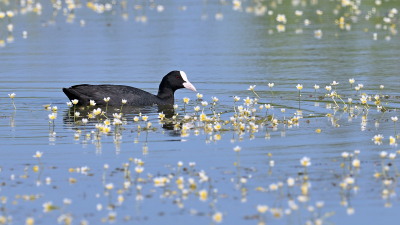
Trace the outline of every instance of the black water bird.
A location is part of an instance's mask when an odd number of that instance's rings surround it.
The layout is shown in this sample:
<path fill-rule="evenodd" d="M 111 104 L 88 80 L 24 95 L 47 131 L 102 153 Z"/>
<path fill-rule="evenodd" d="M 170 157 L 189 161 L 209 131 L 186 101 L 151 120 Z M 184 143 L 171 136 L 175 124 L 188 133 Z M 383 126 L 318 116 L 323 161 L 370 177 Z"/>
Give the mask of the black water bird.
<path fill-rule="evenodd" d="M 110 98 L 108 104 L 110 106 L 122 106 L 122 99 L 127 100 L 125 105 L 135 106 L 156 105 L 174 105 L 174 94 L 177 89 L 186 88 L 196 92 L 195 87 L 189 82 L 186 74 L 182 71 L 172 71 L 163 77 L 163 78 L 159 86 L 159 90 L 157 96 L 140 89 L 123 85 L 91 85 L 87 84 L 75 85 L 69 88 L 63 88 L 63 91 L 71 101 L 75 99 L 78 100 L 78 105 L 89 105 L 91 100 L 95 101 L 96 105 L 106 105 L 105 98 Z"/>

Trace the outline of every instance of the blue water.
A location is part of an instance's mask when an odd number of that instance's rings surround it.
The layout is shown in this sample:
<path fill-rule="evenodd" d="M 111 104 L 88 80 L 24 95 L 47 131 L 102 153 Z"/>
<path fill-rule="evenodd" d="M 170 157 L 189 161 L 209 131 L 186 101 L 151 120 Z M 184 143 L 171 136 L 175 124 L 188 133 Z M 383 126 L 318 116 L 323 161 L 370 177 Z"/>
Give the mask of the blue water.
<path fill-rule="evenodd" d="M 322 1 L 295 6 L 296 1 L 288 2 L 270 1 L 263 3 L 269 9 L 260 17 L 246 11 L 247 6 L 255 7 L 254 2 L 242 1 L 243 12 L 232 10 L 232 2 L 208 1 L 206 8 L 207 20 L 202 19 L 204 1 L 155 1 L 165 7 L 163 13 L 151 8 L 151 2 L 145 4 L 146 24 L 136 20 L 145 10 L 133 10 L 133 4 L 143 4 L 143 1 L 128 1 L 126 20 L 122 16 L 121 1 L 116 1 L 112 11 L 97 13 L 83 5 L 75 9 L 75 17 L 72 23 L 67 22 L 67 16 L 59 9 L 54 24 L 49 22 L 53 12 L 50 2 L 41 2 L 43 7 L 41 16 L 34 12 L 18 13 L 12 18 L 14 42 L 0 48 L 1 69 L 0 74 L 0 138 L 1 150 L 0 195 L 8 198 L 3 204 L 2 216 L 13 218 L 13 224 L 23 224 L 29 216 L 35 219 L 35 224 L 55 224 L 61 215 L 71 215 L 74 225 L 85 219 L 92 225 L 109 220 L 109 212 L 116 212 L 115 224 L 136 222 L 150 224 L 168 223 L 183 224 L 213 224 L 212 215 L 221 211 L 224 224 L 256 224 L 261 219 L 256 208 L 258 204 L 285 209 L 289 209 L 286 180 L 289 176 L 296 178 L 294 199 L 300 210 L 276 219 L 268 210 L 266 217 L 266 224 L 305 224 L 327 213 L 332 213 L 323 224 L 391 224 L 398 220 L 399 199 L 395 194 L 399 189 L 393 164 L 390 164 L 389 177 L 393 182 L 390 188 L 391 207 L 385 207 L 386 199 L 382 199 L 383 178 L 374 178 L 374 172 L 382 172 L 380 151 L 397 152 L 397 146 L 389 144 L 389 136 L 396 136 L 391 117 L 398 116 L 399 96 L 397 76 L 400 69 L 398 36 L 387 29 L 376 29 L 377 22 L 384 26 L 383 18 L 393 8 L 397 7 L 397 1 L 384 1 L 377 14 L 367 21 L 364 16 L 375 7 L 374 1 L 362 2 L 357 24 L 347 17 L 345 21 L 353 26 L 350 31 L 342 30 L 334 22 L 350 10 L 344 6 L 336 16 L 332 12 L 337 3 Z M 108 135 L 101 135 L 101 140 L 95 140 L 95 135 L 86 141 L 84 134 L 95 130 L 95 118 L 85 127 L 68 117 L 67 97 L 62 93 L 61 88 L 81 83 L 130 85 L 156 94 L 161 78 L 171 70 L 183 70 L 204 99 L 210 103 L 212 95 L 219 98 L 216 108 L 224 121 L 234 115 L 232 96 L 240 96 L 241 100 L 235 106 L 242 105 L 244 97 L 256 97 L 248 88 L 254 84 L 261 103 L 271 103 L 275 106 L 267 113 L 283 120 L 281 108 L 285 108 L 286 120 L 299 108 L 297 84 L 303 84 L 301 108 L 303 116 L 298 126 L 278 125 L 275 130 L 271 125 L 260 126 L 257 133 L 239 135 L 230 124 L 225 127 L 231 130 L 206 134 L 202 128 L 197 136 L 193 128 L 187 137 L 158 122 L 158 108 L 125 108 L 123 130 L 120 136 L 115 136 L 114 127 Z M 357 111 L 350 122 L 340 100 L 336 99 L 341 108 L 336 112 L 325 105 L 335 106 L 331 98 L 315 99 L 313 84 L 321 85 L 316 95 L 323 97 L 327 90 L 323 88 L 334 80 L 338 81 L 337 91 L 345 101 L 351 96 L 349 78 L 364 85 L 362 92 L 372 96 L 381 92 L 379 85 L 385 85 L 382 94 L 389 96 L 383 102 L 388 112 L 377 112 L 374 101 L 368 102 L 370 110 Z M 341 183 L 344 179 L 342 166 L 342 151 L 352 152 L 360 149 L 361 168 L 358 172 L 350 171 L 346 160 L 345 173 L 355 177 L 359 189 L 356 193 L 352 187 L 345 191 L 347 206 L 341 205 Z M 143 200 L 136 201 L 137 191 L 134 184 L 125 190 L 123 164 L 129 162 L 129 158 L 141 158 L 144 162 L 144 172 L 140 174 Z M 198 188 L 184 200 L 176 184 L 179 160 L 188 171 L 180 171 L 188 190 L 189 162 L 195 162 L 193 177 Z M 310 156 L 312 165 L 306 169 L 311 183 L 308 203 L 300 203 L 298 199 L 304 179 L 300 158 Z M 175 95 L 180 120 L 183 115 L 183 97 L 191 98 L 185 112 L 193 116 L 197 93 L 181 89 Z M 139 132 L 133 118 L 140 112 L 147 115 L 155 130 Z M 154 187 L 153 177 L 173 175 L 170 188 Z M 113 183 L 115 188 L 110 191 L 112 207 L 107 208 L 110 197 L 106 192 L 102 181 L 104 163 L 109 165 L 104 184 Z M 287 15 L 286 32 L 278 33 L 275 26 L 280 23 L 275 20 L 277 13 Z M 47 103 L 58 107 L 54 130 L 48 119 Z M 233 147 L 240 145 L 240 177 L 247 177 L 247 183 L 238 186 L 238 159 Z M 210 192 L 206 201 L 199 200 L 198 192 L 203 188 L 212 192 L 214 188 L 218 189 L 215 202 Z M 276 191 L 260 191 L 259 186 L 268 190 L 269 184 L 283 182 L 283 197 Z M 325 201 L 320 215 L 307 211 L 307 205 L 314 205 L 318 201 Z M 42 152 L 43 171 L 33 171 L 33 166 L 40 164 L 33 156 L 37 151 Z M 0 12 L 21 7 L 11 0 L 9 6 L 0 0 Z M 198 173 L 203 169 L 212 181 L 200 185 Z M 49 201 L 58 208 L 45 214 L 42 204 Z M 377 145 L 371 140 L 377 133 L 384 136 L 382 145 Z M 91 168 L 86 175 L 69 169 L 84 166 Z M 322 39 L 314 38 L 314 32 L 317 28 L 323 31 Z M 135 164 L 130 165 L 131 179 L 136 180 Z M 15 112 L 8 94 L 15 92 Z M 275 82 L 273 99 L 267 83 Z M 303 15 L 296 21 L 295 10 L 303 10 Z M 73 200 L 71 205 L 63 206 L 64 197 Z M 215 15 L 220 9 L 224 20 L 216 20 Z M 275 165 L 270 167 L 268 153 L 272 154 Z M 24 195 L 33 195 L 35 200 L 22 200 Z M 395 14 L 392 21 L 398 27 L 399 15 Z M 362 115 L 367 117 L 366 128 L 362 128 Z M 82 117 L 86 117 L 88 111 L 78 107 Z M 320 19 L 315 12 L 318 8 L 324 12 Z M 303 28 L 303 34 L 294 34 L 297 27 Z M 77 141 L 74 136 L 78 129 L 82 132 Z M 125 198 L 121 204 L 117 200 L 119 193 Z M 264 107 L 257 115 L 261 118 L 266 112 Z M 205 110 L 208 116 L 213 116 L 209 106 Z M 303 24 L 306 18 L 312 22 L 308 27 Z M 354 208 L 354 214 L 348 215 L 347 208 Z M 22 38 L 22 31 L 28 31 L 27 39 Z M 332 126 L 332 118 L 336 118 L 338 126 Z M 96 210 L 96 204 L 102 204 L 102 210 Z M 48 176 L 52 180 L 48 186 L 45 181 Z M 375 32 L 379 35 L 377 40 L 372 40 Z M 270 18 L 268 10 L 272 10 L 275 14 Z M 170 189 L 170 196 L 161 196 Z M 120 109 L 108 108 L 109 113 Z M 80 26 L 80 20 L 84 20 L 86 25 Z M 2 33 L 8 35 L 3 24 Z M 71 183 L 70 178 L 76 179 L 76 183 Z M 386 158 L 385 165 L 392 161 Z M 180 200 L 184 206 L 178 207 Z M 387 34 L 391 39 L 385 40 Z"/>

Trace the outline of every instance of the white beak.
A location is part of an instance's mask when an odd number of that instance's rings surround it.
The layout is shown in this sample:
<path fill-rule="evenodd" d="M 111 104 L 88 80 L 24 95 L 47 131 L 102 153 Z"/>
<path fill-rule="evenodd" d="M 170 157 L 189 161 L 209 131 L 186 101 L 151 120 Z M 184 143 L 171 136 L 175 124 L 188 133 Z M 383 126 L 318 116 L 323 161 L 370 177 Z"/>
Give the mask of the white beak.
<path fill-rule="evenodd" d="M 183 82 L 183 86 L 188 89 L 193 91 L 196 92 L 196 88 L 189 82 L 187 80 L 184 84 Z"/>

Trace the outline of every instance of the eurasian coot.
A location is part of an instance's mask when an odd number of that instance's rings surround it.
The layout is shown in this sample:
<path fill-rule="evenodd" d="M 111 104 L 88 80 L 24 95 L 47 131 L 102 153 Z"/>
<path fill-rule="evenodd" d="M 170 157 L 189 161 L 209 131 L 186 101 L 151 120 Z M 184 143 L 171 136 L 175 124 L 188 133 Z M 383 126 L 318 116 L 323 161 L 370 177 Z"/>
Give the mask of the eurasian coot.
<path fill-rule="evenodd" d="M 182 71 L 172 71 L 163 77 L 159 87 L 158 95 L 154 95 L 148 92 L 133 87 L 121 85 L 92 85 L 86 84 L 76 85 L 69 88 L 63 88 L 63 91 L 71 101 L 75 99 L 79 100 L 78 105 L 90 105 L 90 100 L 94 100 L 97 105 L 106 105 L 104 98 L 111 97 L 107 105 L 114 106 L 122 106 L 122 99 L 127 100 L 126 105 L 136 106 L 153 105 L 170 105 L 174 104 L 174 93 L 177 89 L 186 88 L 196 92 L 195 87 L 189 82 L 186 74 Z"/>

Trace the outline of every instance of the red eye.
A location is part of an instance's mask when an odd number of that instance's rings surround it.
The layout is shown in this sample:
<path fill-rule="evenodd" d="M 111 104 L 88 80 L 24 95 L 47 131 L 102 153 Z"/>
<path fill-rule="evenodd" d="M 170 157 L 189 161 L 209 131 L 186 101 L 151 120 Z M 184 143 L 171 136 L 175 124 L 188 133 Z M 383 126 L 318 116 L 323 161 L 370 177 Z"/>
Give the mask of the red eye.
<path fill-rule="evenodd" d="M 176 76 L 176 79 L 180 79 L 180 77 L 178 76 Z"/>

